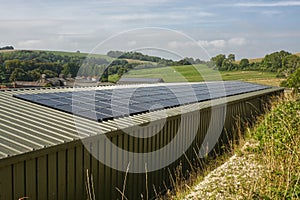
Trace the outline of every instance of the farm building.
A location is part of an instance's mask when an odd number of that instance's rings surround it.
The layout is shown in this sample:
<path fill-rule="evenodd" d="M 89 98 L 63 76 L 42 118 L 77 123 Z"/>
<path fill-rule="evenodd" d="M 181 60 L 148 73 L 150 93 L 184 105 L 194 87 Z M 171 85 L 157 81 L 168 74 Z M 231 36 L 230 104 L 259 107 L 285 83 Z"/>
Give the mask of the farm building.
<path fill-rule="evenodd" d="M 159 192 L 171 186 L 170 175 L 180 163 L 184 172 L 189 169 L 187 158 L 192 162 L 213 148 L 217 152 L 226 142 L 228 137 L 234 138 L 236 133 L 234 132 L 237 116 L 242 121 L 250 121 L 264 111 L 265 105 L 272 96 L 280 95 L 284 89 L 233 81 L 227 82 L 152 84 L 96 87 L 62 88 L 20 89 L 0 91 L 0 200 L 15 199 L 26 197 L 33 199 L 87 199 L 88 194 L 94 189 L 96 199 L 122 199 L 121 191 L 129 199 L 140 199 L 142 195 L 150 198 L 155 196 L 155 191 Z"/>

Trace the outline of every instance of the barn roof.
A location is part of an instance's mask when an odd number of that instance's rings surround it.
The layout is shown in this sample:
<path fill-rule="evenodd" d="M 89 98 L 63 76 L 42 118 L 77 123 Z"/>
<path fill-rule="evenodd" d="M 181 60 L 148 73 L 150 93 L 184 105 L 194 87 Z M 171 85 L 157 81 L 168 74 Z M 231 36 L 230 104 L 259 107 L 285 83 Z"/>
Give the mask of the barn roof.
<path fill-rule="evenodd" d="M 154 120 L 166 115 L 167 117 L 177 115 L 183 112 L 190 112 L 191 109 L 207 107 L 211 106 L 211 101 L 206 101 L 178 106 L 156 111 L 138 113 L 131 116 L 126 116 L 99 122 L 80 116 L 75 116 L 71 113 L 49 107 L 15 97 L 15 95 L 24 95 L 47 94 L 73 92 L 75 88 L 42 88 L 40 89 L 19 89 L 4 91 L 0 91 L 0 160 L 4 158 L 54 146 L 60 144 L 77 140 L 83 137 L 88 137 L 93 135 L 105 133 L 132 126 L 149 122 L 149 119 Z M 263 87 L 264 89 L 244 92 L 242 90 L 240 94 L 226 97 L 228 101 L 238 100 L 241 98 L 250 97 L 283 89 L 277 88 Z M 76 91 L 95 91 L 102 90 L 127 88 L 135 88 L 138 86 L 107 86 L 105 87 L 92 87 L 76 88 Z M 166 84 L 156 84 L 157 87 L 166 86 L 172 86 L 189 85 L 184 83 Z M 138 87 L 153 87 L 153 84 L 145 84 Z M 75 125 L 74 118 L 79 118 L 81 123 Z M 221 101 L 224 97 L 221 97 L 211 100 L 215 102 Z M 81 136 L 78 135 L 78 130 L 81 130 Z M 252 84 L 253 87 L 258 85 Z"/>

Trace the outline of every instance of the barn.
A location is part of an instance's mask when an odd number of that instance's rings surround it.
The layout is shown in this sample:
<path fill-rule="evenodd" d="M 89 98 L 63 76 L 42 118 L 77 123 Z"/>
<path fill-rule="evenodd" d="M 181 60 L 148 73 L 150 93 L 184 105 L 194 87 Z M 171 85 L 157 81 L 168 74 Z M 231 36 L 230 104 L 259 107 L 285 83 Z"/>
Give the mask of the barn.
<path fill-rule="evenodd" d="M 221 152 L 223 145 L 227 143 L 228 138 L 236 138 L 236 121 L 252 123 L 255 117 L 263 113 L 271 98 L 283 94 L 283 88 L 272 87 L 250 83 L 234 81 L 219 82 L 193 83 L 164 83 L 133 85 L 124 85 L 88 87 L 79 87 L 33 88 L 5 90 L 0 92 L 0 200 L 15 199 L 26 197 L 33 199 L 86 199 L 90 193 L 97 199 L 122 199 L 122 195 L 129 199 L 153 198 L 157 192 L 163 191 L 171 186 L 171 176 L 179 164 L 184 172 L 190 169 L 189 163 L 208 155 L 212 152 Z"/>

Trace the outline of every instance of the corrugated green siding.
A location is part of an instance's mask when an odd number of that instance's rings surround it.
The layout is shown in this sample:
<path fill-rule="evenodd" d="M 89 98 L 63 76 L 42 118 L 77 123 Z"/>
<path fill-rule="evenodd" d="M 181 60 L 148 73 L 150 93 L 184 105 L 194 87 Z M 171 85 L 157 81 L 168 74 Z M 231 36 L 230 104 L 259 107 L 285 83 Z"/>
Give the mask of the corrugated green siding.
<path fill-rule="evenodd" d="M 100 151 L 105 153 L 105 162 L 116 162 L 120 165 L 127 166 L 128 155 L 125 153 L 112 152 L 112 148 L 109 144 L 105 144 L 104 140 L 94 135 L 92 138 L 86 138 L 90 143 L 88 151 L 85 147 L 79 140 L 71 141 L 55 146 L 10 157 L 0 160 L 0 200 L 15 199 L 27 196 L 31 199 L 87 199 L 85 187 L 87 168 L 93 177 L 95 190 L 97 199 L 121 199 L 122 195 L 115 188 L 122 190 L 125 173 L 110 168 L 98 161 Z M 149 138 L 136 138 L 123 133 L 120 129 L 105 133 L 113 143 L 126 150 L 133 152 L 149 152 L 161 148 L 169 143 L 175 135 L 182 119 L 182 126 L 184 133 L 179 143 L 173 145 L 173 152 L 180 151 L 180 147 L 192 137 L 193 128 L 192 124 L 199 122 L 199 127 L 194 141 L 190 147 L 185 153 L 188 158 L 192 161 L 196 161 L 195 151 L 197 152 L 202 143 L 208 128 L 210 117 L 213 116 L 213 123 L 215 127 L 218 127 L 222 118 L 225 114 L 225 109 L 222 105 L 216 106 L 212 109 L 207 105 L 200 110 L 181 115 L 175 115 L 168 117 L 164 125 L 159 119 L 153 123 L 153 126 L 141 128 L 129 127 L 128 129 L 132 131 L 139 131 L 138 134 L 146 136 L 159 129 L 163 128 L 159 133 Z M 220 142 L 216 147 L 216 151 L 221 150 L 221 146 L 228 141 L 228 136 L 224 133 L 228 132 L 230 137 L 237 137 L 237 133 L 233 131 L 238 115 L 244 121 L 252 122 L 253 118 L 263 112 L 263 106 L 269 99 L 271 95 L 277 95 L 283 90 L 279 89 L 273 89 L 249 94 L 239 95 L 235 97 L 229 97 L 226 109 L 226 118 L 225 125 L 220 138 Z M 148 182 L 146 187 L 146 175 L 141 173 L 137 174 L 129 173 L 127 177 L 126 189 L 125 194 L 128 199 L 141 199 L 141 193 L 145 198 L 147 186 L 150 197 L 154 197 L 153 184 L 158 192 L 165 189 L 164 182 L 166 186 L 170 187 L 169 173 L 167 167 L 154 172 L 149 172 L 147 175 Z M 168 167 L 172 173 L 176 166 L 181 162 L 183 171 L 189 170 L 189 165 L 184 155 Z M 144 166 L 145 160 L 138 160 L 130 164 Z M 151 158 L 151 162 L 155 162 L 159 163 L 163 157 Z M 165 156 L 171 156 L 172 152 L 165 152 Z M 200 112 L 200 119 L 199 117 L 196 112 Z M 91 151 L 95 157 L 88 152 Z"/>

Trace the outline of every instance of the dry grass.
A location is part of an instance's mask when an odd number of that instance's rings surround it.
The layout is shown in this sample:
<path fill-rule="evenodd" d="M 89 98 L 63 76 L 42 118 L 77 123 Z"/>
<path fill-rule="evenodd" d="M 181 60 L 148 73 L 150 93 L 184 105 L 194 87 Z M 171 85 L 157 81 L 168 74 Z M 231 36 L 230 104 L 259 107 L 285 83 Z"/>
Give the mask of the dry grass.
<path fill-rule="evenodd" d="M 272 86 L 276 86 L 279 87 L 281 82 L 284 80 L 285 80 L 287 79 L 277 78 L 270 78 L 266 79 L 249 79 L 249 80 L 247 79 L 243 81 L 247 82 L 260 84 Z"/>
<path fill-rule="evenodd" d="M 9 52 L 16 51 L 18 50 L 14 50 L 10 49 L 12 50 L 0 50 L 0 54 L 1 53 Z"/>
<path fill-rule="evenodd" d="M 249 63 L 255 63 L 260 62 L 264 59 L 262 58 L 250 58 L 249 61 Z M 300 56 L 300 53 L 292 53 L 295 55 Z M 239 64 L 240 62 L 240 60 L 235 61 L 236 64 Z"/>
<path fill-rule="evenodd" d="M 262 58 L 252 58 L 248 59 L 249 61 L 249 63 L 255 63 L 260 62 L 264 59 Z M 240 62 L 240 60 L 234 62 L 237 64 L 241 63 Z"/>
<path fill-rule="evenodd" d="M 194 178 L 194 182 L 185 188 L 195 188 L 187 195 L 185 189 L 181 194 L 177 192 L 173 199 L 217 199 L 221 198 L 226 199 L 300 199 L 300 119 L 300 100 L 289 96 L 288 99 L 279 101 L 273 104 L 271 111 L 261 118 L 255 127 L 247 130 L 247 141 L 253 141 L 259 145 L 255 146 L 248 146 L 240 151 L 239 148 L 233 148 L 236 154 L 227 162 L 213 172 L 210 172 L 208 176 L 203 178 L 201 174 L 199 179 Z M 252 166 L 254 170 L 249 170 Z M 229 161 L 234 159 L 234 162 Z M 235 163 L 235 165 L 230 164 Z M 229 170 L 231 168 L 234 170 Z"/>
<path fill-rule="evenodd" d="M 260 143 L 258 150 L 257 148 L 258 160 L 265 168 L 266 173 L 260 177 L 257 187 L 253 194 L 253 197 L 267 199 L 299 199 L 300 197 L 300 145 L 300 103 L 299 99 L 290 97 L 289 100 L 279 102 L 274 105 L 272 110 L 262 121 L 256 128 L 253 135 Z"/>

